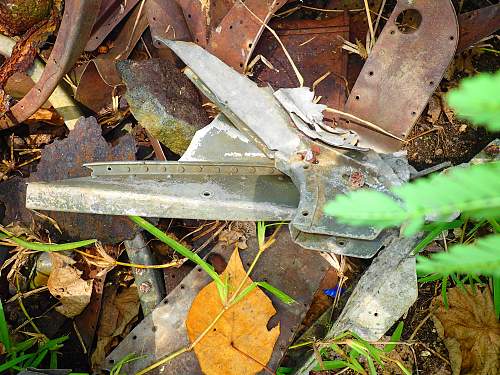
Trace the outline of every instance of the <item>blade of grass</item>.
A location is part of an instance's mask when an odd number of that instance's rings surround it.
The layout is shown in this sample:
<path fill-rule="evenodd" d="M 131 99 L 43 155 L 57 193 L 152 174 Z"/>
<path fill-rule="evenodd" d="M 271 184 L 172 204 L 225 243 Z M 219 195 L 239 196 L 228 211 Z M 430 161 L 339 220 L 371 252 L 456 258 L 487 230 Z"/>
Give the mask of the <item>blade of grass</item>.
<path fill-rule="evenodd" d="M 448 276 L 446 275 L 442 277 L 441 289 L 441 293 L 443 304 L 446 310 L 448 310 L 449 306 L 448 305 L 447 288 L 448 284 Z"/>
<path fill-rule="evenodd" d="M 8 236 L 7 238 L 11 241 L 22 247 L 30 250 L 46 252 L 63 251 L 73 250 L 74 249 L 87 246 L 94 244 L 97 240 L 94 239 L 68 243 L 62 244 L 47 244 L 35 242 L 31 242 L 15 237 L 14 235 L 3 228 L 0 227 L 0 231 L 4 232 Z"/>
<path fill-rule="evenodd" d="M 36 355 L 33 353 L 31 354 L 26 354 L 19 357 L 13 359 L 1 365 L 0 366 L 0 373 L 1 373 L 8 370 L 13 368 L 16 365 L 28 359 L 30 359 Z"/>
<path fill-rule="evenodd" d="M 277 288 L 266 282 L 261 281 L 257 282 L 253 282 L 241 292 L 236 298 L 234 302 L 235 303 L 239 302 L 249 294 L 255 287 L 259 286 L 265 289 L 271 293 L 279 299 L 284 303 L 289 305 L 295 303 L 296 301 L 285 293 Z"/>
<path fill-rule="evenodd" d="M 495 275 L 492 279 L 493 287 L 493 293 L 494 305 L 497 318 L 498 319 L 500 319 L 500 277 L 495 277 Z"/>
<path fill-rule="evenodd" d="M 340 369 L 348 368 L 349 364 L 345 361 L 341 360 L 332 360 L 330 361 L 323 361 L 323 365 L 322 367 L 318 364 L 314 369 L 313 371 L 337 370 Z"/>
<path fill-rule="evenodd" d="M 52 369 L 57 369 L 58 367 L 58 363 L 57 352 L 55 351 L 51 351 L 50 356 L 50 361 L 49 368 Z"/>
<path fill-rule="evenodd" d="M 162 231 L 156 227 L 146 220 L 138 216 L 128 216 L 132 221 L 144 229 L 169 246 L 183 256 L 187 258 L 192 261 L 198 265 L 217 283 L 219 287 L 224 288 L 224 284 L 219 276 L 211 266 L 200 257 L 196 254 L 184 246 L 168 236 Z"/>
<path fill-rule="evenodd" d="M 404 325 L 404 321 L 400 321 L 393 334 L 391 335 L 390 342 L 398 342 L 400 339 L 403 331 Z M 396 344 L 392 343 L 393 344 L 389 344 L 385 345 L 383 350 L 385 353 L 389 353 L 395 348 Z"/>
<path fill-rule="evenodd" d="M 7 351 L 11 350 L 11 343 L 9 334 L 8 327 L 5 316 L 1 299 L 0 300 L 0 340 Z"/>

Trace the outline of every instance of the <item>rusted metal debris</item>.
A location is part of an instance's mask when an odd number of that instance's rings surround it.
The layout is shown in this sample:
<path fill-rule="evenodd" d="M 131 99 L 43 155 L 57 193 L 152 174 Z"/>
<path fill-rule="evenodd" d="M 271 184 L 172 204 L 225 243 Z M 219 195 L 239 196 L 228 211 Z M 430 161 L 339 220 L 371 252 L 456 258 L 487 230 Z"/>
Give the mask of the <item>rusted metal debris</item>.
<path fill-rule="evenodd" d="M 150 28 L 151 35 L 153 40 L 153 45 L 157 48 L 165 48 L 165 46 L 158 41 L 157 38 L 165 38 L 175 40 L 191 41 L 192 39 L 191 33 L 187 25 L 182 9 L 179 5 L 176 0 L 148 0 L 144 6 Z"/>
<path fill-rule="evenodd" d="M 426 0 L 413 3 L 399 1 L 381 33 L 362 70 L 352 90 L 346 105 L 347 112 L 376 124 L 398 137 L 404 138 L 408 134 L 427 104 L 428 100 L 439 84 L 444 73 L 455 53 L 458 41 L 458 22 L 452 2 L 448 0 L 438 1 Z M 380 152 L 394 152 L 401 148 L 401 142 L 357 125 L 351 123 L 347 125 L 361 136 L 361 146 L 371 147 Z M 401 15 L 413 22 L 406 26 L 400 23 Z"/>
<path fill-rule="evenodd" d="M 22 218 L 28 226 L 36 215 L 31 214 L 25 207 L 25 202 L 22 198 L 26 190 L 26 182 L 43 181 L 54 181 L 69 178 L 88 176 L 90 172 L 81 165 L 86 162 L 109 160 L 135 160 L 135 140 L 128 135 L 122 137 L 117 145 L 112 147 L 105 141 L 101 134 L 101 129 L 94 118 L 82 118 L 66 139 L 54 142 L 43 149 L 41 160 L 36 170 L 27 180 L 18 179 L 18 185 L 13 186 L 16 195 L 12 197 L 5 193 L 3 198 L 7 213 L 11 219 Z M 61 213 L 53 212 L 49 214 L 56 221 L 63 232 L 65 238 L 76 239 L 98 238 L 105 243 L 115 243 L 134 237 L 135 228 L 127 218 L 116 216 L 107 216 L 72 213 Z"/>
<path fill-rule="evenodd" d="M 460 28 L 460 35 L 457 52 L 461 52 L 486 37 L 492 34 L 500 28 L 500 4 L 496 4 L 459 15 L 458 20 Z"/>
<path fill-rule="evenodd" d="M 0 128 L 4 128 L 16 125 L 30 117 L 39 108 L 45 103 L 63 77 L 73 65 L 82 52 L 86 43 L 97 14 L 101 0 L 82 0 L 80 1 L 71 1 L 66 3 L 62 21 L 57 38 L 43 73 L 40 79 L 24 98 L 12 107 L 11 110 L 0 118 Z"/>
<path fill-rule="evenodd" d="M 343 109 L 347 94 L 347 54 L 341 50 L 343 39 L 349 39 L 349 15 L 345 13 L 336 17 L 323 20 L 280 20 L 270 23 L 270 27 L 276 32 L 297 66 L 303 77 L 305 86 L 312 87 L 317 80 L 317 86 L 314 91 L 316 97 L 321 97 L 320 102 L 332 108 Z M 276 89 L 297 87 L 299 84 L 288 59 L 274 36 L 266 29 L 260 39 L 254 54 L 264 56 L 272 65 L 274 69 L 262 63 L 255 67 L 253 77 L 259 85 L 269 84 Z"/>
<path fill-rule="evenodd" d="M 286 230 L 282 230 L 277 236 L 276 241 L 270 249 L 262 254 L 252 275 L 255 279 L 264 280 L 293 297 L 298 303 L 291 305 L 286 305 L 274 296 L 268 295 L 278 312 L 270 321 L 270 327 L 280 324 L 280 335 L 276 344 L 270 362 L 266 365 L 274 371 L 278 368 L 286 349 L 290 345 L 299 326 L 325 273 L 329 267 L 329 263 L 318 253 L 312 253 L 294 244 Z M 163 301 L 158 307 L 137 326 L 130 333 L 108 357 L 104 367 L 108 369 L 127 353 L 134 352 L 145 357 L 126 365 L 123 369 L 127 373 L 134 373 L 140 370 L 188 343 L 184 320 L 192 301 L 202 287 L 209 282 L 210 278 L 196 267 Z M 195 353 L 186 353 L 158 369 L 163 374 L 201 374 Z M 257 244 L 254 228 L 253 234 L 248 234 L 247 239 L 248 249 L 239 253 L 244 264 L 250 264 L 256 254 Z M 213 251 L 227 261 L 234 249 L 234 245 L 219 245 Z"/>
<path fill-rule="evenodd" d="M 125 1 L 119 0 L 107 0 L 101 2 L 99 12 L 93 25 L 92 31 L 85 46 L 85 51 L 92 51 L 99 47 L 106 37 L 116 26 L 123 19 L 133 10 L 135 5 L 140 1 L 138 0 L 129 0 Z"/>
<path fill-rule="evenodd" d="M 265 1 L 259 0 L 248 0 L 244 2 L 237 0 L 212 33 L 207 48 L 207 50 L 217 56 L 223 61 L 237 71 L 243 72 L 247 66 L 250 58 L 265 27 L 274 13 L 282 7 L 286 2 L 282 0 Z"/>
<path fill-rule="evenodd" d="M 120 75 L 116 68 L 116 62 L 127 59 L 148 26 L 148 20 L 143 10 L 138 6 L 133 11 L 120 30 L 114 41 L 113 46 L 107 53 L 99 55 L 94 59 L 83 65 L 77 68 L 77 86 L 74 98 L 97 113 L 107 106 L 111 106 L 113 95 L 117 96 L 123 94 L 125 88 Z"/>

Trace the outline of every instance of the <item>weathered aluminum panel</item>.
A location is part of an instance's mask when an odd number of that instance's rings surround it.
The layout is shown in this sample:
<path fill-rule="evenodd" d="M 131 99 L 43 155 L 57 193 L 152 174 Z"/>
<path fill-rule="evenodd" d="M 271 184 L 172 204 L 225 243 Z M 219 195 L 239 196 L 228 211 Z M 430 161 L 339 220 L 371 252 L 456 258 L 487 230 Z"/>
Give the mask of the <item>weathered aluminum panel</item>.
<path fill-rule="evenodd" d="M 257 167 L 234 164 L 222 169 L 220 165 L 207 166 L 185 163 L 181 164 L 164 162 L 143 163 L 139 162 L 135 164 L 105 163 L 92 165 L 94 178 L 80 178 L 48 183 L 36 182 L 28 184 L 26 206 L 33 209 L 118 215 L 136 215 L 150 217 L 159 217 L 253 221 L 264 220 L 290 220 L 294 215 L 299 199 L 297 190 L 287 177 L 281 174 L 271 167 Z"/>
<path fill-rule="evenodd" d="M 216 57 L 195 44 L 191 43 L 161 40 L 183 60 L 189 68 L 184 71 L 193 82 L 208 98 L 214 102 L 233 124 L 264 152 L 270 158 L 274 157 L 274 151 L 278 150 L 287 154 L 293 154 L 300 146 L 300 139 L 290 123 L 290 119 L 287 113 L 279 104 L 270 91 L 260 88 L 246 77 L 235 71 Z"/>
<path fill-rule="evenodd" d="M 406 137 L 424 109 L 430 97 L 435 90 L 455 53 L 459 36 L 457 17 L 451 0 L 399 0 L 368 58 L 352 90 L 346 105 L 347 112 L 377 125 L 396 136 L 402 138 Z M 360 146 L 370 147 L 380 152 L 394 152 L 401 148 L 401 142 L 351 122 L 347 125 L 361 136 Z M 400 31 L 396 22 L 397 17 L 405 10 L 417 10 L 421 16 L 420 27 L 404 32 Z"/>
<path fill-rule="evenodd" d="M 298 302 L 292 305 L 286 305 L 268 293 L 277 311 L 277 315 L 270 320 L 269 327 L 273 327 L 279 322 L 281 332 L 267 367 L 276 370 L 287 348 L 291 343 L 296 332 L 329 265 L 327 261 L 318 253 L 312 253 L 293 243 L 288 232 L 283 230 L 276 236 L 276 242 L 262 255 L 251 276 L 254 281 L 264 280 L 293 297 Z M 189 344 L 185 326 L 185 319 L 193 300 L 198 293 L 211 279 L 197 266 L 163 301 L 158 307 L 137 326 L 130 333 L 108 357 L 105 365 L 108 369 L 125 355 L 131 352 L 147 357 L 123 366 L 123 371 L 128 374 L 135 373 L 170 353 Z M 187 353 L 156 369 L 150 374 L 201 374 L 196 356 L 192 353 Z M 248 238 L 248 250 L 240 252 L 243 264 L 250 264 L 254 258 L 257 247 L 255 235 Z M 218 246 L 213 251 L 228 260 L 235 246 Z"/>

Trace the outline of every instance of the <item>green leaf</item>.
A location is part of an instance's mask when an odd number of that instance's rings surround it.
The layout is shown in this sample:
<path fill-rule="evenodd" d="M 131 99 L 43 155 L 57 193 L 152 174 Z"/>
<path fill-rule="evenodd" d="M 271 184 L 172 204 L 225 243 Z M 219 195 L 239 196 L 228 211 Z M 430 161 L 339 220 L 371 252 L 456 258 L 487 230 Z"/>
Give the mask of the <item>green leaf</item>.
<path fill-rule="evenodd" d="M 198 265 L 215 281 L 218 286 L 219 291 L 224 290 L 224 284 L 219 276 L 211 266 L 195 253 L 190 250 L 178 242 L 166 235 L 164 232 L 157 228 L 146 220 L 138 216 L 128 216 L 132 221 L 150 233 L 160 240 L 185 257 L 192 261 Z"/>
<path fill-rule="evenodd" d="M 448 301 L 447 290 L 448 282 L 448 278 L 447 276 L 443 276 L 441 286 L 441 294 L 444 307 L 447 309 L 449 308 Z"/>
<path fill-rule="evenodd" d="M 343 369 L 349 367 L 349 365 L 346 361 L 340 360 L 332 360 L 330 361 L 323 361 L 323 367 L 319 364 L 315 367 L 313 371 L 319 371 L 332 370 Z"/>
<path fill-rule="evenodd" d="M 404 366 L 401 362 L 397 361 L 396 362 L 396 363 L 398 366 L 402 371 L 405 375 L 412 375 L 412 373 L 407 369 Z"/>
<path fill-rule="evenodd" d="M 482 73 L 473 77 L 463 79 L 460 83 L 459 88 L 450 92 L 447 97 L 449 105 L 454 108 L 458 116 L 468 120 L 478 125 L 483 125 L 492 131 L 500 131 L 500 70 L 493 74 L 486 73 Z"/>
<path fill-rule="evenodd" d="M 276 372 L 276 375 L 285 375 L 292 374 L 294 369 L 289 367 L 279 367 Z"/>
<path fill-rule="evenodd" d="M 337 217 L 340 221 L 355 225 L 365 225 L 369 224 L 381 227 L 387 227 L 400 224 L 408 217 L 404 209 L 390 197 L 380 192 L 371 190 L 359 190 L 346 195 L 338 195 L 335 200 L 327 203 L 324 210 L 326 214 Z"/>
<path fill-rule="evenodd" d="M 377 191 L 361 190 L 345 195 L 340 195 L 325 206 L 325 212 L 336 217 L 339 221 L 353 225 L 373 225 L 380 228 L 390 227 L 407 223 L 406 232 L 411 234 L 422 228 L 425 217 L 431 217 L 437 221 L 445 221 L 452 215 L 458 212 L 462 212 L 473 217 L 488 217 L 497 218 L 500 214 L 500 162 L 475 165 L 467 168 L 457 167 L 444 174 L 436 174 L 424 179 L 393 188 L 392 192 L 402 200 L 401 205 L 389 196 Z"/>
<path fill-rule="evenodd" d="M 11 347 L 11 343 L 9 334 L 8 327 L 5 316 L 2 302 L 0 297 L 0 340 L 4 347 L 5 347 L 6 351 L 9 351 Z"/>
<path fill-rule="evenodd" d="M 443 231 L 463 226 L 463 220 L 454 220 L 453 222 L 447 223 L 436 223 L 432 225 L 429 232 L 424 239 L 419 242 L 413 251 L 413 254 L 416 255 L 424 249 L 436 238 L 440 235 Z"/>
<path fill-rule="evenodd" d="M 367 358 L 367 359 L 369 367 L 370 375 L 377 375 L 377 372 L 373 361 L 372 358 L 368 357 Z"/>
<path fill-rule="evenodd" d="M 417 257 L 417 271 L 421 273 L 437 273 L 443 275 L 448 275 L 452 273 L 467 273 L 472 270 L 477 274 L 500 277 L 500 234 L 495 234 L 477 240 L 473 245 L 465 245 L 461 244 L 450 247 L 449 251 L 434 254 L 429 258 L 421 256 Z"/>
<path fill-rule="evenodd" d="M 404 326 L 404 322 L 402 321 L 401 321 L 396 328 L 390 339 L 390 342 L 396 342 L 400 341 Z M 385 345 L 383 350 L 385 353 L 389 353 L 395 348 L 396 344 L 392 343 L 394 344 L 389 344 Z"/>

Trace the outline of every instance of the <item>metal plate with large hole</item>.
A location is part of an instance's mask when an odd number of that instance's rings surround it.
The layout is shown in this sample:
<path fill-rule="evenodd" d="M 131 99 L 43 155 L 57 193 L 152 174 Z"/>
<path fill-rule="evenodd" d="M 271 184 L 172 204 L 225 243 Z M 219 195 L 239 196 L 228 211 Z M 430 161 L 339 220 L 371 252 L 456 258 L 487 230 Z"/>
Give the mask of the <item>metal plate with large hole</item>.
<path fill-rule="evenodd" d="M 399 137 L 406 137 L 424 109 L 430 97 L 435 90 L 455 53 L 459 36 L 457 17 L 451 0 L 399 0 L 368 58 L 352 90 L 346 105 L 346 111 L 365 120 L 372 122 Z M 351 123 L 346 125 L 356 131 L 361 136 L 360 145 L 382 152 L 392 152 L 401 148 L 401 143 L 391 138 Z"/>

